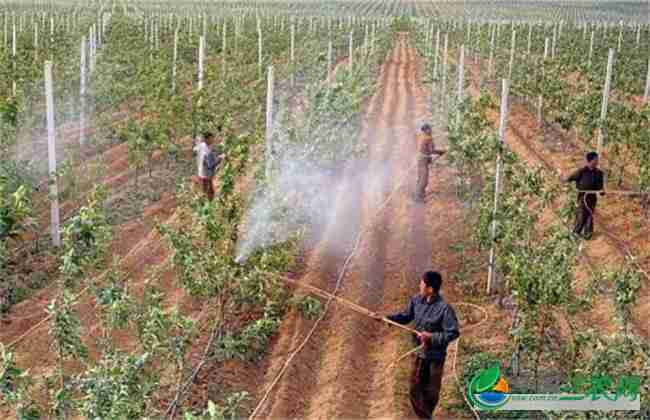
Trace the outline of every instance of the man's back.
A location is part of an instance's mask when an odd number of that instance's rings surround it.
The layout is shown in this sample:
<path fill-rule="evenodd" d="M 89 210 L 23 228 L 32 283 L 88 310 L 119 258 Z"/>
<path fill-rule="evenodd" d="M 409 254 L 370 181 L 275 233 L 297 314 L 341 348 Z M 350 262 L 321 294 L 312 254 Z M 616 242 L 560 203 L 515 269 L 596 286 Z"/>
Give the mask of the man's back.
<path fill-rule="evenodd" d="M 604 178 L 604 174 L 600 169 L 596 168 L 592 168 L 585 166 L 577 171 L 569 177 L 569 181 L 576 182 L 576 186 L 578 190 L 589 191 L 597 191 L 603 189 Z"/>

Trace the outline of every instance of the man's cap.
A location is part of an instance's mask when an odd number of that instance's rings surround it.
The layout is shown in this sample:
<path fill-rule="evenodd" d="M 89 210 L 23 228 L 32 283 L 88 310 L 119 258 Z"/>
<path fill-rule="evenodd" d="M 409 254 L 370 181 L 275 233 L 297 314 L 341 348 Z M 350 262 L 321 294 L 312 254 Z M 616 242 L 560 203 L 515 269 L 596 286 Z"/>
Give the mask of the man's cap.
<path fill-rule="evenodd" d="M 590 162 L 596 158 L 598 158 L 598 153 L 592 151 L 586 154 L 586 159 L 589 163 Z"/>

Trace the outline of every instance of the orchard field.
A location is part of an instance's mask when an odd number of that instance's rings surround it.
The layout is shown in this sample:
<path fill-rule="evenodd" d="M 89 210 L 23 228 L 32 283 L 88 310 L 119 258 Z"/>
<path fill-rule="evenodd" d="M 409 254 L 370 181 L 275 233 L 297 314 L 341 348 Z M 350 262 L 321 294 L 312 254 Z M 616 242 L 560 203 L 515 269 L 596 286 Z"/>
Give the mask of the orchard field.
<path fill-rule="evenodd" d="M 650 411 L 650 9 L 644 1 L 192 1 L 97 0 L 7 1 L 0 3 L 0 418 L 61 419 L 413 418 L 408 391 L 413 346 L 409 332 L 371 317 L 399 311 L 417 291 L 421 273 L 432 268 L 443 274 L 442 296 L 457 310 L 461 336 L 449 346 L 435 419 L 503 418 L 648 419 Z M 577 377 L 639 377 L 640 411 L 478 412 L 468 401 L 468 384 L 474 375 L 498 362 L 514 393 L 556 393 L 576 386 Z M 606 194 L 599 198 L 593 240 L 585 241 L 572 234 L 578 190 L 562 180 L 579 167 L 590 150 L 600 151 Z M 206 130 L 214 133 L 225 157 L 213 181 L 216 197 L 210 202 L 198 187 L 193 140 Z M 436 147 L 448 151 L 433 163 L 425 203 L 413 201 L 416 178 L 416 136 L 422 124 L 431 123 Z M 599 390 L 617 392 L 615 382 Z"/>

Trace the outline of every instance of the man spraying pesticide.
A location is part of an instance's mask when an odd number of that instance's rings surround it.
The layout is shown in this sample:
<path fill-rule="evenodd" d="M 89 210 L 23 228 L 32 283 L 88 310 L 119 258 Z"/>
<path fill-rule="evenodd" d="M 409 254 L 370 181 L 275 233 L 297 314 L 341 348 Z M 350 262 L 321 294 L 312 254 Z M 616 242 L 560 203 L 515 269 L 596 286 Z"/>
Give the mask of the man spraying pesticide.
<path fill-rule="evenodd" d="M 442 285 L 442 276 L 436 271 L 427 271 L 421 277 L 419 294 L 411 298 L 405 310 L 385 317 L 385 319 L 404 325 L 414 321 L 416 333 L 413 338 L 416 345 L 422 345 L 414 364 L 411 377 L 410 392 L 410 400 L 415 413 L 419 418 L 431 419 L 438 402 L 447 348 L 450 343 L 459 337 L 459 325 L 454 309 L 442 299 L 439 293 Z M 375 314 L 375 320 L 385 320 L 381 315 Z"/>
<path fill-rule="evenodd" d="M 600 191 L 600 195 L 604 195 L 604 174 L 598 167 L 599 160 L 597 152 L 589 152 L 586 156 L 586 165 L 575 172 L 565 179 L 565 182 L 575 182 L 578 190 L 578 209 L 576 217 L 576 223 L 573 231 L 575 235 L 580 236 L 587 240 L 592 239 L 593 230 L 594 214 L 596 210 L 597 198 L 595 191 Z"/>
<path fill-rule="evenodd" d="M 214 194 L 213 179 L 218 167 L 225 157 L 217 145 L 217 153 L 211 149 L 214 139 L 214 135 L 211 131 L 207 131 L 198 137 L 193 149 L 197 158 L 198 182 L 200 186 L 210 201 L 214 198 Z"/>
<path fill-rule="evenodd" d="M 446 152 L 444 151 L 435 149 L 432 134 L 432 127 L 428 124 L 424 124 L 421 128 L 421 132 L 417 137 L 417 150 L 418 154 L 417 161 L 417 180 L 415 197 L 415 201 L 423 203 L 425 200 L 425 194 L 429 178 L 429 166 L 433 161 L 432 157 L 435 155 L 441 156 Z"/>
<path fill-rule="evenodd" d="M 412 297 L 404 311 L 386 316 L 379 314 L 348 300 L 307 284 L 282 276 L 275 276 L 280 280 L 293 285 L 304 288 L 330 302 L 335 301 L 358 313 L 399 328 L 412 334 L 417 347 L 402 357 L 418 351 L 411 377 L 410 398 L 414 413 L 420 418 L 431 419 L 439 398 L 444 365 L 449 344 L 460 336 L 458 321 L 453 307 L 444 301 L 440 294 L 442 276 L 436 271 L 427 271 L 421 276 L 419 285 L 420 293 Z M 294 356 L 308 340 L 311 334 L 303 342 L 285 364 L 285 368 Z M 413 327 L 406 325 L 413 321 L 416 323 Z M 487 320 L 487 312 L 485 318 L 478 325 Z M 276 382 L 282 374 L 284 370 L 281 370 Z M 458 304 L 468 304 L 463 301 Z M 265 397 L 258 407 L 264 402 Z"/>

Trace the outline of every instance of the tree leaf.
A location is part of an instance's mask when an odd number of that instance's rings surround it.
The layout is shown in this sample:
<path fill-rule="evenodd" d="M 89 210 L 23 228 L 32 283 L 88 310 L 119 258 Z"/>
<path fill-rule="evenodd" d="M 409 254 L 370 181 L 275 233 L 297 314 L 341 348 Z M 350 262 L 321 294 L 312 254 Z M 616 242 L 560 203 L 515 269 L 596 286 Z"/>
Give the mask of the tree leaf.
<path fill-rule="evenodd" d="M 217 408 L 213 401 L 208 401 L 208 412 L 211 417 L 211 418 L 215 418 L 217 414 Z"/>

